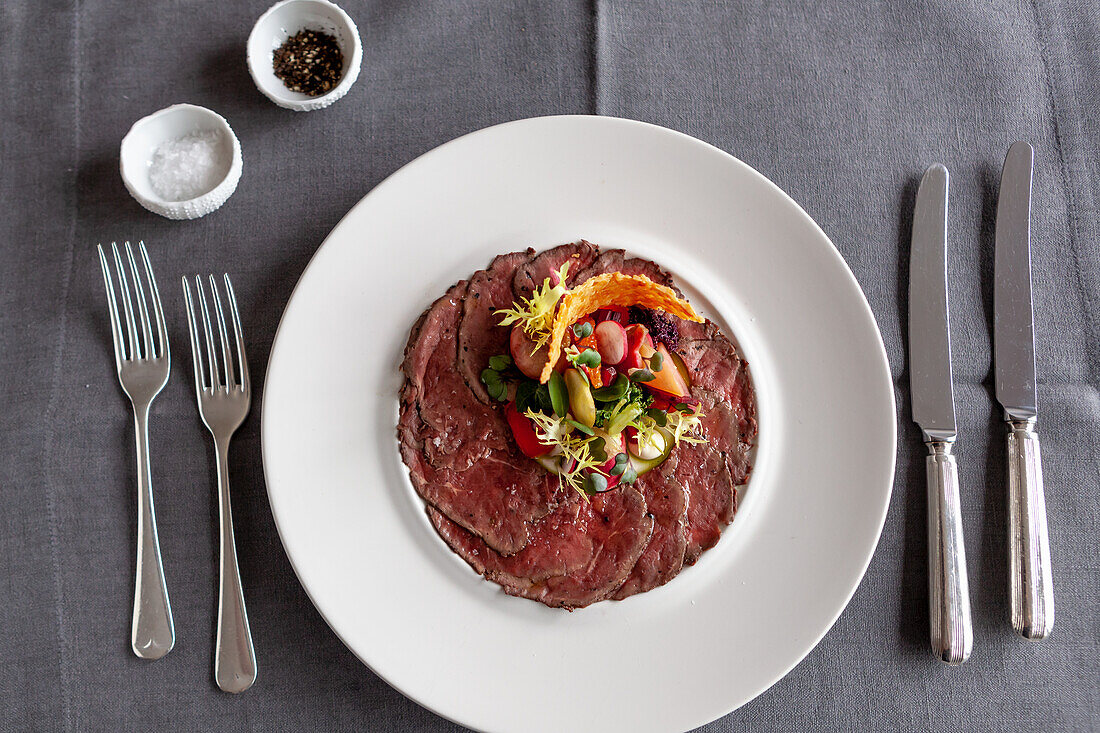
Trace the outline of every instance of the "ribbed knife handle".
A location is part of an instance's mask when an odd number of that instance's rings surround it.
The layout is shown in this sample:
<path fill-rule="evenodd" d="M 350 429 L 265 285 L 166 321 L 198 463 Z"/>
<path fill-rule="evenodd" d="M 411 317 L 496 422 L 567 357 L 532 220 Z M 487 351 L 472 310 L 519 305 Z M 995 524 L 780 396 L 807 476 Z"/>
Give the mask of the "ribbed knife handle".
<path fill-rule="evenodd" d="M 1012 623 L 1015 630 L 1027 639 L 1037 640 L 1045 638 L 1052 630 L 1054 619 L 1054 603 L 1045 502 L 1038 435 L 1035 429 L 1035 418 L 1024 420 L 1008 419 L 1009 430 L 1007 441 L 1008 481 L 1008 529 L 1011 607 Z"/>
<path fill-rule="evenodd" d="M 953 443 L 942 441 L 928 441 L 930 453 L 926 460 L 928 496 L 929 564 L 929 601 L 932 654 L 949 665 L 959 665 L 967 660 L 972 650 L 973 639 L 968 582 L 962 526 L 956 458 L 952 453 Z"/>

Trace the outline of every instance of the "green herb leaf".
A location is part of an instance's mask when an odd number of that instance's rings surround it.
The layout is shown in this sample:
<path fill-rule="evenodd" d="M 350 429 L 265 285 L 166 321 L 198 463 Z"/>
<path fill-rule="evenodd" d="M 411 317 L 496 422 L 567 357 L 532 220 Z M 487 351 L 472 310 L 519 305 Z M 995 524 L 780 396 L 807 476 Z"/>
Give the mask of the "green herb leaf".
<path fill-rule="evenodd" d="M 576 324 L 572 327 L 574 335 L 579 339 L 585 338 L 592 334 L 593 330 L 592 324 L 587 322 Z"/>
<path fill-rule="evenodd" d="M 663 356 L 658 350 L 650 356 L 649 363 L 650 369 L 655 372 L 662 370 Z"/>
<path fill-rule="evenodd" d="M 503 402 L 507 401 L 507 385 L 500 381 L 498 381 L 492 384 L 487 384 L 487 390 L 490 396 L 498 401 Z"/>
<path fill-rule="evenodd" d="M 610 385 L 593 390 L 592 395 L 594 400 L 605 402 L 613 402 L 622 398 L 627 391 L 629 384 L 629 379 L 624 375 L 620 374 L 616 378 Z"/>
<path fill-rule="evenodd" d="M 617 476 L 622 474 L 627 467 L 625 463 L 620 463 L 611 468 L 610 473 L 613 476 Z"/>
<path fill-rule="evenodd" d="M 623 472 L 621 476 L 620 482 L 626 484 L 632 484 L 637 480 L 638 476 L 636 471 L 632 466 L 628 464 L 626 469 Z"/>
<path fill-rule="evenodd" d="M 592 472 L 585 478 L 584 485 L 585 491 L 590 494 L 596 493 L 600 493 L 607 490 L 607 479 L 601 474 L 596 472 Z"/>
<path fill-rule="evenodd" d="M 512 357 L 502 354 L 494 356 L 489 358 L 489 367 L 493 370 L 498 372 L 502 371 L 512 364 Z"/>
<path fill-rule="evenodd" d="M 616 465 L 622 465 L 626 463 L 629 459 L 625 451 L 624 453 L 620 453 L 615 457 L 615 461 Z"/>
<path fill-rule="evenodd" d="M 630 375 L 630 380 L 637 382 L 648 382 L 652 381 L 656 378 L 652 371 L 644 369 L 636 371 Z"/>
<path fill-rule="evenodd" d="M 553 407 L 549 392 L 548 384 L 539 384 L 536 389 L 534 398 L 534 402 L 537 407 L 538 412 L 546 414 L 553 412 Z"/>
<path fill-rule="evenodd" d="M 522 413 L 531 408 L 535 407 L 538 384 L 532 380 L 522 380 L 517 383 L 516 395 L 515 400 L 517 410 Z"/>
<path fill-rule="evenodd" d="M 667 424 L 667 414 L 665 411 L 655 408 L 647 409 L 647 415 L 660 427 L 665 427 Z"/>
<path fill-rule="evenodd" d="M 587 348 L 576 357 L 575 364 L 592 368 L 599 367 L 602 362 L 599 352 L 591 348 Z"/>
<path fill-rule="evenodd" d="M 566 416 L 568 408 L 568 395 L 564 380 L 560 372 L 554 371 L 551 375 L 547 385 L 552 406 L 554 413 L 562 417 Z"/>
<path fill-rule="evenodd" d="M 681 412 L 689 413 L 693 412 L 693 407 L 685 403 L 678 403 L 675 405 L 675 409 Z"/>
<path fill-rule="evenodd" d="M 501 380 L 499 373 L 489 368 L 486 368 L 481 372 L 480 377 L 481 382 L 487 386 L 487 387 L 494 384 L 499 384 Z"/>
<path fill-rule="evenodd" d="M 568 424 L 571 425 L 575 428 L 581 432 L 591 436 L 595 434 L 592 428 L 576 421 L 568 418 L 564 421 Z"/>

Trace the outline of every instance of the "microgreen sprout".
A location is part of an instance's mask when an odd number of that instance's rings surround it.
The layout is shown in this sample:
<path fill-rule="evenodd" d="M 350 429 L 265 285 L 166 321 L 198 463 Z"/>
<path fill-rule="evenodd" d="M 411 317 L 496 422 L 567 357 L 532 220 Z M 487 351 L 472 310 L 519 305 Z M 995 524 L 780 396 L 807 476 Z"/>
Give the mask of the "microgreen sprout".
<path fill-rule="evenodd" d="M 599 352 L 591 348 L 587 348 L 583 351 L 577 351 L 571 355 L 567 355 L 567 359 L 576 366 L 580 366 L 592 368 L 599 367 L 602 361 Z"/>

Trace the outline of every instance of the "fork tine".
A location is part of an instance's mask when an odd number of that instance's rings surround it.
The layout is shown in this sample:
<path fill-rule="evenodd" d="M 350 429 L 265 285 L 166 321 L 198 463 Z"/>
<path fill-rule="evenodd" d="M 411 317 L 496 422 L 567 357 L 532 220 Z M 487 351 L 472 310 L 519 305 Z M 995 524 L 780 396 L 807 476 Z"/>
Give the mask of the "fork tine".
<path fill-rule="evenodd" d="M 112 249 L 123 297 L 123 303 L 129 337 L 129 351 L 130 359 L 142 359 L 143 355 L 138 341 L 130 293 L 123 263 L 116 243 L 112 242 Z"/>
<path fill-rule="evenodd" d="M 144 288 L 141 277 L 138 271 L 136 262 L 129 240 L 124 245 L 131 274 L 133 280 L 139 315 L 143 340 L 143 350 L 146 358 L 153 358 L 157 355 L 152 335 Z"/>
<path fill-rule="evenodd" d="M 227 388 L 232 388 L 236 386 L 235 372 L 228 339 L 228 331 L 226 327 L 221 299 L 214 276 L 210 274 L 209 279 L 220 341 Z"/>
<path fill-rule="evenodd" d="M 194 378 L 197 393 L 201 393 L 204 388 L 202 353 L 198 333 L 198 326 L 191 291 L 187 277 L 183 275 L 182 280 L 185 301 L 188 317 L 188 325 L 192 350 Z"/>
<path fill-rule="evenodd" d="M 105 284 L 114 352 L 116 364 L 116 369 L 121 369 L 122 362 L 125 358 L 125 344 L 122 338 L 121 328 L 119 320 L 113 283 L 108 263 L 101 244 L 97 247 Z"/>
<path fill-rule="evenodd" d="M 195 279 L 199 302 L 205 334 L 207 362 L 211 388 L 215 390 L 221 386 L 218 379 L 218 370 L 216 354 L 213 341 L 213 332 L 204 288 L 200 277 L 196 274 Z"/>
<path fill-rule="evenodd" d="M 157 324 L 157 342 L 156 357 L 167 357 L 170 353 L 170 346 L 167 336 L 167 329 L 163 309 L 155 275 L 144 242 L 140 241 L 139 248 L 150 286 L 150 298 Z"/>
<path fill-rule="evenodd" d="M 242 387 L 245 392 L 250 392 L 250 380 L 241 324 L 237 302 L 232 284 L 227 272 L 223 276 L 227 292 L 227 296 L 233 324 L 237 350 L 238 362 L 240 366 Z"/>

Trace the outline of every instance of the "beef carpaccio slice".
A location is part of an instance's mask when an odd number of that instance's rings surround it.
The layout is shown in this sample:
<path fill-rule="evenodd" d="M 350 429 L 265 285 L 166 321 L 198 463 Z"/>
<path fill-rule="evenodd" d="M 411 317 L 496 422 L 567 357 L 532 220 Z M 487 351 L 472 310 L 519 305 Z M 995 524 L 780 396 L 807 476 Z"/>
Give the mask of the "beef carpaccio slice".
<path fill-rule="evenodd" d="M 565 262 L 569 262 L 566 279 L 568 285 L 578 281 L 577 276 L 591 265 L 599 253 L 598 248 L 584 240 L 579 242 L 561 245 L 541 252 L 517 269 L 513 279 L 513 292 L 516 298 L 530 298 L 535 288 L 541 285 L 551 272 L 559 270 Z"/>
<path fill-rule="evenodd" d="M 675 476 L 675 470 L 678 463 L 678 454 L 674 451 L 666 461 L 652 471 L 638 478 L 635 487 L 644 497 L 649 514 L 653 517 L 653 533 L 645 549 L 626 580 L 612 597 L 620 600 L 629 596 L 644 592 L 664 584 L 677 575 L 682 568 L 688 541 L 687 504 L 688 496 L 684 487 Z"/>
<path fill-rule="evenodd" d="M 461 470 L 493 451 L 504 449 L 512 442 L 506 423 L 497 411 L 479 403 L 455 369 L 456 338 L 467 281 L 462 281 L 453 286 L 422 315 L 418 332 L 408 345 L 402 367 L 406 379 L 403 391 L 403 406 L 416 411 L 417 421 L 405 420 L 400 424 L 415 430 L 432 465 Z"/>
<path fill-rule="evenodd" d="M 455 368 L 457 331 L 466 281 L 456 284 L 421 317 L 419 330 L 409 344 L 403 366 L 405 376 L 398 430 L 401 454 L 410 471 L 412 483 L 423 499 L 506 555 L 515 553 L 527 543 L 529 523 L 547 515 L 561 498 L 558 482 L 517 450 L 501 411 L 478 401 Z"/>
<path fill-rule="evenodd" d="M 626 486 L 593 496 L 588 502 L 576 496 L 539 524 L 528 546 L 512 557 L 501 557 L 479 539 L 430 508 L 429 517 L 444 540 L 479 573 L 502 586 L 507 593 L 536 600 L 549 606 L 576 609 L 609 598 L 624 582 L 648 543 L 653 527 L 653 519 L 646 514 L 646 502 L 638 491 Z M 566 566 L 571 568 L 564 573 L 548 573 L 547 568 L 561 569 Z M 560 514 L 569 520 L 550 522 Z"/>
<path fill-rule="evenodd" d="M 687 540 L 683 561 L 685 565 L 693 565 L 702 553 L 716 544 L 724 527 L 732 521 L 736 508 L 736 491 L 722 452 L 706 444 L 685 443 L 677 447 L 678 461 L 673 475 L 685 489 L 688 497 L 687 518 Z"/>
<path fill-rule="evenodd" d="M 501 316 L 495 314 L 497 310 L 509 308 L 514 300 L 512 284 L 517 269 L 526 264 L 533 256 L 533 252 L 516 252 L 497 256 L 486 270 L 480 270 L 471 277 L 463 303 L 462 317 L 458 328 L 457 361 L 458 369 L 469 388 L 481 403 L 489 405 L 492 401 L 480 379 L 481 372 L 486 368 L 489 358 L 495 355 L 509 353 L 510 328 L 499 325 Z"/>
<path fill-rule="evenodd" d="M 578 285 L 598 275 L 614 272 L 621 272 L 627 275 L 644 275 L 654 282 L 659 284 L 668 286 L 679 292 L 675 287 L 673 277 L 669 273 L 654 262 L 640 258 L 628 257 L 622 249 L 603 250 L 590 266 L 578 272 L 575 279 L 570 285 Z"/>
<path fill-rule="evenodd" d="M 749 373 L 734 344 L 710 321 L 701 324 L 679 321 L 680 353 L 693 375 L 692 394 L 702 406 L 704 444 L 681 444 L 664 464 L 639 478 L 633 487 L 622 486 L 586 501 L 517 450 L 499 404 L 489 397 L 479 379 L 491 356 L 508 352 L 508 328 L 499 326 L 494 312 L 525 296 L 565 262 L 571 262 L 567 282 L 572 287 L 596 275 L 614 271 L 644 275 L 661 284 L 676 288 L 671 275 L 651 261 L 627 256 L 622 249 L 602 250 L 584 240 L 538 252 L 531 249 L 497 256 L 487 268 L 456 284 L 418 319 L 411 332 L 404 359 L 398 434 L 402 456 L 409 468 L 414 487 L 427 502 L 430 519 L 443 539 L 477 571 L 510 593 L 557 607 L 579 608 L 607 598 L 622 599 L 666 583 L 716 542 L 736 511 L 736 487 L 748 479 L 756 433 L 755 400 Z"/>
<path fill-rule="evenodd" d="M 702 553 L 716 543 L 723 528 L 732 520 L 737 504 L 736 486 L 745 484 L 751 471 L 751 451 L 757 432 L 755 401 L 748 367 L 733 344 L 711 320 L 701 323 L 680 322 L 680 343 L 677 350 L 692 376 L 691 394 L 698 399 L 704 416 L 701 421 L 701 431 L 708 443 L 695 446 L 680 446 L 681 460 L 691 458 L 678 472 L 689 493 L 689 539 L 685 554 L 685 564 L 693 565 Z"/>
<path fill-rule="evenodd" d="M 747 481 L 751 470 L 751 449 L 757 434 L 755 395 L 747 363 L 740 356 L 737 349 L 712 321 L 707 320 L 704 324 L 690 323 L 681 324 L 681 340 L 678 351 L 692 375 L 692 394 L 700 400 L 703 411 L 712 417 L 703 419 L 704 436 L 724 453 L 729 471 L 735 484 L 740 485 Z"/>

